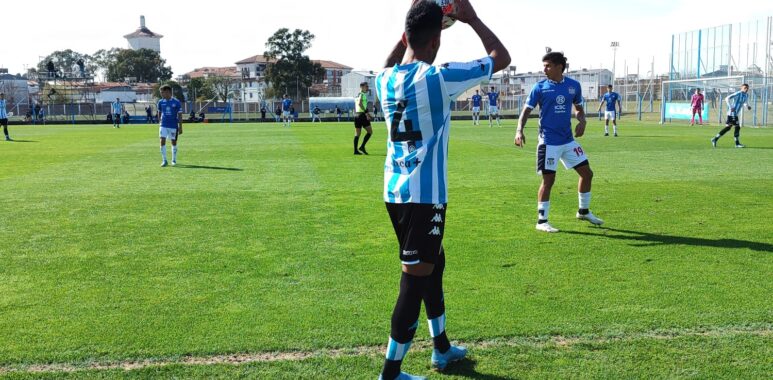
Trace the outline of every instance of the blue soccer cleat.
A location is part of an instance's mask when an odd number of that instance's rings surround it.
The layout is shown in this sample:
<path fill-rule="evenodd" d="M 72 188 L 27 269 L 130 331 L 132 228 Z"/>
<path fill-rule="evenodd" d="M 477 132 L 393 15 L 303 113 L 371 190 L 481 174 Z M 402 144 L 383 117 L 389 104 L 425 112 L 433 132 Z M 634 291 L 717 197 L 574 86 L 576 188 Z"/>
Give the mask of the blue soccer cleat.
<path fill-rule="evenodd" d="M 401 372 L 399 376 L 394 379 L 395 380 L 426 380 L 426 377 L 418 376 L 411 375 L 404 372 Z M 379 380 L 384 380 L 382 376 L 383 375 L 379 375 Z"/>
<path fill-rule="evenodd" d="M 441 371 L 445 370 L 448 364 L 450 363 L 459 361 L 465 358 L 467 353 L 467 349 L 463 347 L 453 346 L 444 354 L 442 354 L 436 349 L 434 349 L 432 354 L 431 363 L 432 368 Z"/>

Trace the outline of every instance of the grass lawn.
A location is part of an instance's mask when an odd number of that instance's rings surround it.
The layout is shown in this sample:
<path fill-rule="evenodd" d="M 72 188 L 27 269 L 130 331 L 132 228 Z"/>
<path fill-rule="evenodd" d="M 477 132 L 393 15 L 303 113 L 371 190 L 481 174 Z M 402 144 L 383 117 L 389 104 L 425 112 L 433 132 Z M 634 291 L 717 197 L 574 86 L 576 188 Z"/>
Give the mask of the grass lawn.
<path fill-rule="evenodd" d="M 378 375 L 399 279 L 396 241 L 382 200 L 385 129 L 380 124 L 369 146 L 370 156 L 352 156 L 350 124 L 297 124 L 288 130 L 276 124 L 188 125 L 180 140 L 179 167 L 160 168 L 156 126 L 10 126 L 13 142 L 0 145 L 0 378 L 235 378 L 374 378 Z M 513 148 L 514 120 L 506 120 L 506 128 L 472 127 L 470 122 L 453 122 L 449 166 L 450 197 L 445 240 L 448 264 L 445 282 L 449 337 L 471 347 L 471 357 L 444 376 L 430 372 L 427 327 L 422 323 L 405 369 L 434 378 L 772 378 L 773 370 L 773 130 L 744 128 L 741 138 L 747 149 L 733 149 L 730 134 L 713 150 L 709 140 L 720 127 L 663 126 L 623 119 L 620 138 L 603 137 L 600 121 L 592 119 L 586 136 L 580 139 L 595 172 L 592 210 L 607 222 L 601 229 L 573 220 L 577 205 L 576 174 L 561 170 L 552 196 L 551 223 L 563 232 L 550 235 L 534 231 L 538 177 L 534 172 L 535 119 L 527 126 L 528 148 Z"/>

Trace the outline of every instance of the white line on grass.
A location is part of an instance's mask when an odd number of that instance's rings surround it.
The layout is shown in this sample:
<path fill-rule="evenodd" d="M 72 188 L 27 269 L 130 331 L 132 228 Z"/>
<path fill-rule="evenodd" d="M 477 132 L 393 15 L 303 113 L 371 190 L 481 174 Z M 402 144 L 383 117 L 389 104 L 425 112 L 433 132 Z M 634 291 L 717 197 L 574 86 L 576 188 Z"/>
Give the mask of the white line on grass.
<path fill-rule="evenodd" d="M 87 361 L 76 363 L 26 364 L 0 366 L 0 374 L 17 373 L 69 373 L 83 371 L 96 371 L 119 370 L 129 371 L 155 367 L 163 367 L 177 365 L 199 366 L 212 365 L 240 365 L 259 362 L 301 361 L 316 358 L 332 358 L 370 356 L 378 356 L 383 354 L 386 346 L 362 346 L 351 348 L 280 352 L 248 353 L 205 356 L 190 356 L 97 362 Z M 551 335 L 528 337 L 506 337 L 477 341 L 457 342 L 473 351 L 490 349 L 516 347 L 543 348 L 566 348 L 580 344 L 604 344 L 642 340 L 671 340 L 689 337 L 699 337 L 720 338 L 747 335 L 756 336 L 773 337 L 773 323 L 759 325 L 715 327 L 684 329 L 656 330 L 647 332 L 594 335 L 563 336 Z M 414 343 L 415 349 L 424 350 L 431 348 L 432 344 L 430 340 L 422 340 Z"/>

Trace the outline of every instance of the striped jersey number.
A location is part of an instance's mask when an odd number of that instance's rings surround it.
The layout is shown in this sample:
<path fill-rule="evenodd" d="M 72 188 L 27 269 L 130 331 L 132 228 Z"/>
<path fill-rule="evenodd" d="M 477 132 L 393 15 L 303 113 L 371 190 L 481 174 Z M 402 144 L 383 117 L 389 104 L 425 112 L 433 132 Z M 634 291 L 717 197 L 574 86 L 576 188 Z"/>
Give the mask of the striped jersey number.
<path fill-rule="evenodd" d="M 402 100 L 397 102 L 397 107 L 393 115 L 391 127 L 391 140 L 394 142 L 408 142 L 410 146 L 415 145 L 415 141 L 422 141 L 422 135 L 420 130 L 416 131 L 413 130 L 412 120 L 403 120 L 404 112 L 407 107 L 407 100 Z M 399 132 L 399 127 L 402 120 L 405 126 L 405 132 Z"/>

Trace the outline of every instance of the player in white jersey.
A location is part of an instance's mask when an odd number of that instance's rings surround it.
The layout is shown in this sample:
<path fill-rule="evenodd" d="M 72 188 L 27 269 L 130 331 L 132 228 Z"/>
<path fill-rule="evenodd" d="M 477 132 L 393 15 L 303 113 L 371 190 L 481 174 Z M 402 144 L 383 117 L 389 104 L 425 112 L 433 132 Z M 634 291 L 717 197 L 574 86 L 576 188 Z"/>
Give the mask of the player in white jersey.
<path fill-rule="evenodd" d="M 123 104 L 121 103 L 120 98 L 116 98 L 116 101 L 111 104 L 111 107 L 113 115 L 113 124 L 114 128 L 120 128 L 121 119 L 123 114 L 124 110 Z"/>
<path fill-rule="evenodd" d="M 553 233 L 559 231 L 548 223 L 551 191 L 555 181 L 558 162 L 561 161 L 566 169 L 573 169 L 579 174 L 578 192 L 579 206 L 576 218 L 597 225 L 603 224 L 602 220 L 596 217 L 590 212 L 591 186 L 593 175 L 589 162 L 582 148 L 574 139 L 584 135 L 586 124 L 581 87 L 580 83 L 563 75 L 567 65 L 566 57 L 561 52 L 550 52 L 543 57 L 544 72 L 547 78 L 535 85 L 526 101 L 526 105 L 520 117 L 515 138 L 515 146 L 523 147 L 526 141 L 523 131 L 531 111 L 538 106 L 540 110 L 539 131 L 539 140 L 537 150 L 537 170 L 543 179 L 538 194 L 538 219 L 536 230 Z M 576 108 L 577 125 L 573 136 L 571 127 L 572 107 Z"/>
<path fill-rule="evenodd" d="M 735 128 L 734 132 L 735 144 L 735 148 L 742 148 L 746 147 L 739 141 L 740 133 L 740 125 L 738 116 L 742 112 L 744 107 L 748 110 L 752 109 L 748 102 L 748 98 L 749 84 L 743 84 L 740 89 L 740 90 L 729 96 L 725 100 L 728 107 L 728 111 L 726 125 L 715 137 L 711 139 L 713 147 L 717 147 L 717 141 L 732 128 Z"/>
<path fill-rule="evenodd" d="M 5 136 L 5 141 L 13 141 L 9 136 L 8 127 L 8 121 L 7 106 L 4 93 L 0 93 L 0 123 L 3 127 L 3 131 Z"/>
<path fill-rule="evenodd" d="M 490 79 L 492 74 L 507 67 L 510 61 L 508 52 L 499 40 L 479 18 L 468 0 L 456 0 L 457 7 L 456 19 L 471 26 L 481 40 L 488 55 L 482 59 L 466 63 L 449 63 L 438 66 L 432 66 L 440 46 L 443 14 L 439 5 L 433 0 L 416 0 L 406 18 L 404 35 L 387 60 L 384 70 L 376 78 L 377 93 L 384 112 L 388 135 L 384 180 L 384 200 L 398 240 L 402 272 L 399 295 L 391 318 L 391 331 L 384 365 L 380 379 L 414 379 L 419 378 L 401 372 L 400 367 L 416 332 L 422 301 L 425 305 L 430 333 L 435 343 L 430 366 L 443 371 L 449 363 L 463 359 L 466 355 L 466 348 L 451 346 L 445 331 L 445 310 L 442 284 L 445 265 L 445 253 L 442 245 L 447 203 L 447 167 L 449 132 L 451 121 L 451 105 L 461 93 Z"/>

